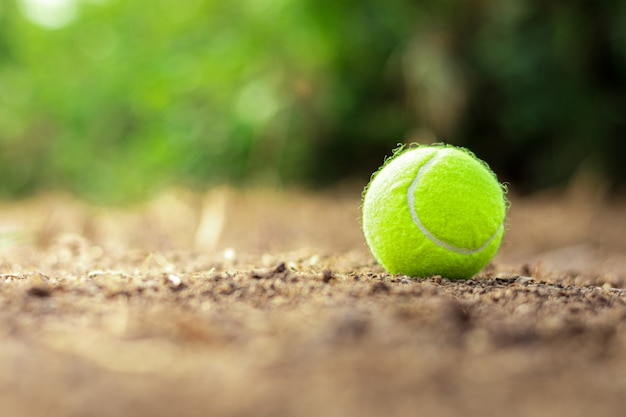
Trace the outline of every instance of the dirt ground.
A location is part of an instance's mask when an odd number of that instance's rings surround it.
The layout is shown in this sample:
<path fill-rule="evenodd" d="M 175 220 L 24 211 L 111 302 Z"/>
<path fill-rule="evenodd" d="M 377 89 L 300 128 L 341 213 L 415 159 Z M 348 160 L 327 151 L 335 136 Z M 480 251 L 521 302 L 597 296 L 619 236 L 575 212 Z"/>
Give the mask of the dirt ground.
<path fill-rule="evenodd" d="M 482 273 L 469 281 L 451 281 L 441 277 L 418 279 L 386 274 L 367 251 L 359 227 L 359 188 L 349 187 L 323 193 L 260 191 L 237 191 L 223 187 L 201 195 L 171 190 L 144 205 L 123 209 L 93 207 L 63 195 L 0 204 L 0 408 L 2 416 L 269 416 L 534 416 L 626 416 L 626 198 L 605 194 L 602 187 L 582 182 L 564 190 L 522 198 L 512 194 L 508 228 L 500 254 Z"/>

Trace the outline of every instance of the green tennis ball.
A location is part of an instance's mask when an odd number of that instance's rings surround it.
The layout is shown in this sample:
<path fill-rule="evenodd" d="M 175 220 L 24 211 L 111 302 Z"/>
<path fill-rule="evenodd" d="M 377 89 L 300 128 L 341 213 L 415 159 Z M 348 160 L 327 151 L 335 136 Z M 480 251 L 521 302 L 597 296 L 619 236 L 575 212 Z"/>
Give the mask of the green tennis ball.
<path fill-rule="evenodd" d="M 468 150 L 447 145 L 432 145 L 399 149 L 373 176 L 364 193 L 362 207 L 362 226 L 366 241 L 377 261 L 392 274 L 402 274 L 415 277 L 438 275 L 453 279 L 467 279 L 479 272 L 496 254 L 503 236 L 507 205 L 505 190 L 489 167 Z"/>

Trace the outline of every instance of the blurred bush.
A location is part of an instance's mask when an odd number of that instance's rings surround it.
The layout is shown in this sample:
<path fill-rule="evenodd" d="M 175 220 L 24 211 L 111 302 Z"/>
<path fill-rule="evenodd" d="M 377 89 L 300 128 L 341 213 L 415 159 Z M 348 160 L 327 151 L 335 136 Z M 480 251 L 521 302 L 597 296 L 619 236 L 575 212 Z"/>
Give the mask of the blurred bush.
<path fill-rule="evenodd" d="M 203 188 L 219 183 L 320 186 L 354 175 L 365 180 L 398 142 L 444 141 L 469 147 L 489 162 L 502 177 L 524 192 L 561 183 L 582 168 L 592 170 L 618 185 L 626 180 L 626 58 L 626 1 L 446 0 L 384 2 L 376 0 L 184 0 L 0 0 L 0 194 L 16 196 L 47 188 L 66 189 L 85 197 L 113 201 L 141 197 L 171 183 Z"/>

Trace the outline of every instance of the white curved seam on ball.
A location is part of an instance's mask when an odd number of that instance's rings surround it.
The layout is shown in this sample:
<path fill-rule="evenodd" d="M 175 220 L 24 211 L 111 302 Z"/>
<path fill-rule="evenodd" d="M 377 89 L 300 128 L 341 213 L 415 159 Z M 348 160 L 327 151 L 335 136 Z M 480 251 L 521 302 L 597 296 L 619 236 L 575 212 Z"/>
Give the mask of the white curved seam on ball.
<path fill-rule="evenodd" d="M 461 254 L 469 255 L 480 252 L 488 246 L 498 235 L 503 228 L 503 224 L 501 224 L 494 234 L 481 246 L 475 249 L 457 247 L 449 244 L 433 235 L 422 223 L 417 214 L 415 207 L 415 197 L 414 192 L 424 172 L 434 164 L 439 157 L 438 151 L 428 162 L 418 169 L 418 171 L 414 179 L 408 189 L 407 200 L 412 218 L 413 221 L 425 236 L 438 246 L 453 252 Z"/>

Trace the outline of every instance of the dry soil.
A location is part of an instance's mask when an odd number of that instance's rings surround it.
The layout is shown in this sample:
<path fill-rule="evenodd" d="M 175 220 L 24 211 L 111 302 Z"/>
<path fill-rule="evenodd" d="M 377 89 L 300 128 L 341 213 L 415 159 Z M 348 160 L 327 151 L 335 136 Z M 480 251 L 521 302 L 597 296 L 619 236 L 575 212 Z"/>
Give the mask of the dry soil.
<path fill-rule="evenodd" d="M 165 193 L 149 203 L 127 209 L 94 207 L 65 196 L 41 196 L 27 201 L 3 203 L 0 207 L 0 408 L 2 416 L 273 416 L 569 416 L 625 416 L 626 407 L 626 199 L 601 194 L 595 186 L 576 185 L 567 190 L 522 198 L 513 195 L 505 242 L 497 258 L 471 281 L 452 281 L 442 277 L 414 278 L 390 275 L 377 265 L 365 247 L 359 227 L 359 192 L 357 187 L 320 193 L 219 189 L 200 195 L 177 190 Z"/>

